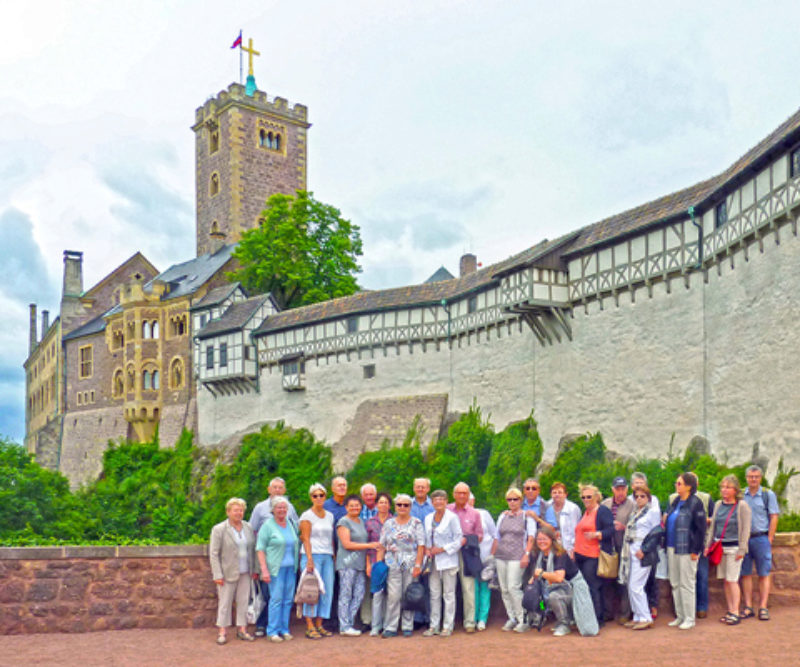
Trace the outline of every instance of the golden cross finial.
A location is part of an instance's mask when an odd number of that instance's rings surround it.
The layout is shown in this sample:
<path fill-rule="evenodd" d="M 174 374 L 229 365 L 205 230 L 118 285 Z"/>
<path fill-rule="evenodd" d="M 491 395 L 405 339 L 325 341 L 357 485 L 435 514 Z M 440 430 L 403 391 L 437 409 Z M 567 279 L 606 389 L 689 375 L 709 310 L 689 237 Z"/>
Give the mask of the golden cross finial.
<path fill-rule="evenodd" d="M 253 66 L 253 56 L 260 56 L 261 54 L 253 48 L 253 42 L 252 38 L 248 38 L 248 47 L 241 46 L 240 48 L 244 51 L 248 53 L 248 73 L 251 77 L 254 75 Z"/>

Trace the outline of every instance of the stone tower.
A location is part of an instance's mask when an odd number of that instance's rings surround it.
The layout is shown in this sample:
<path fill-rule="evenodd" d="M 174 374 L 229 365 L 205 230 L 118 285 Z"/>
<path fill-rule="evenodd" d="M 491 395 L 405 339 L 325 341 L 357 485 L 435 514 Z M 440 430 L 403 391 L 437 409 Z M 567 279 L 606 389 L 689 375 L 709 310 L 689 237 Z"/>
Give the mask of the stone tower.
<path fill-rule="evenodd" d="M 299 103 L 289 108 L 287 100 L 278 97 L 270 101 L 264 91 L 254 90 L 250 96 L 244 86 L 235 83 L 197 109 L 193 128 L 196 138 L 196 238 L 198 255 L 214 252 L 223 245 L 237 242 L 243 231 L 255 227 L 268 197 L 275 193 L 293 194 L 306 188 L 307 140 L 307 108 Z"/>

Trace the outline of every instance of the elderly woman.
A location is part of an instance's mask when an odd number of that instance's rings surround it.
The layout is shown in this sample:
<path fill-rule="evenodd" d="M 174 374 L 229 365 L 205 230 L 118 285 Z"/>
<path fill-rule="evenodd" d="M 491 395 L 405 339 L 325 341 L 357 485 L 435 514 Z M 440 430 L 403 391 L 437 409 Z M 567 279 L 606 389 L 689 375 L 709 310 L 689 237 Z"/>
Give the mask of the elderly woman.
<path fill-rule="evenodd" d="M 272 498 L 272 517 L 263 524 L 258 534 L 256 552 L 261 570 L 261 579 L 269 585 L 270 594 L 267 633 L 269 640 L 273 642 L 289 641 L 293 638 L 289 631 L 289 620 L 294 594 L 299 548 L 298 536 L 292 522 L 287 519 L 288 511 L 288 500 L 282 496 Z"/>
<path fill-rule="evenodd" d="M 337 525 L 338 547 L 336 562 L 336 569 L 339 574 L 338 614 L 340 634 L 347 636 L 357 636 L 362 633 L 353 627 L 356 612 L 360 607 L 365 591 L 366 553 L 368 549 L 375 549 L 380 546 L 378 542 L 372 543 L 367 542 L 367 531 L 361 518 L 362 502 L 358 495 L 350 495 L 345 500 L 346 515 L 340 519 Z"/>
<path fill-rule="evenodd" d="M 601 627 L 604 623 L 604 605 L 601 591 L 602 582 L 597 573 L 601 548 L 607 554 L 614 553 L 613 538 L 615 531 L 613 515 L 609 508 L 601 505 L 602 495 L 595 485 L 580 485 L 580 497 L 585 507 L 585 512 L 576 526 L 574 546 L 575 562 L 589 587 L 597 621 Z"/>
<path fill-rule="evenodd" d="M 538 577 L 544 581 L 544 595 L 548 609 L 555 616 L 554 636 L 564 636 L 570 633 L 571 607 L 573 595 L 572 588 L 568 582 L 580 574 L 578 568 L 557 540 L 555 531 L 550 525 L 542 525 L 536 536 L 536 548 L 523 574 L 524 581 L 528 584 L 533 584 Z"/>
<path fill-rule="evenodd" d="M 430 626 L 422 635 L 428 637 L 438 635 L 448 637 L 453 633 L 456 607 L 455 593 L 458 570 L 458 557 L 463 536 L 459 519 L 455 514 L 446 508 L 448 497 L 445 490 L 437 490 L 429 495 L 435 511 L 426 516 L 424 525 L 426 552 L 432 563 L 429 579 L 430 599 Z M 440 628 L 442 617 L 442 603 L 444 607 L 443 621 Z"/>
<path fill-rule="evenodd" d="M 391 497 L 385 491 L 377 494 L 375 505 L 378 514 L 366 521 L 367 538 L 368 542 L 379 543 L 383 525 L 392 515 Z M 370 636 L 379 636 L 383 628 L 386 606 L 386 589 L 373 593 L 371 604 L 371 625 Z M 377 558 L 377 549 L 369 549 L 367 553 L 366 573 L 369 579 L 371 576 L 371 569 Z"/>
<path fill-rule="evenodd" d="M 501 630 L 523 632 L 529 629 L 529 625 L 524 621 L 524 611 L 522 605 L 522 573 L 528 565 L 536 531 L 536 520 L 521 508 L 523 495 L 519 489 L 512 487 L 506 491 L 506 499 L 509 509 L 501 513 L 496 524 L 497 536 L 493 544 L 492 549 L 502 596 L 508 619 Z"/>
<path fill-rule="evenodd" d="M 247 504 L 242 498 L 231 498 L 226 504 L 226 513 L 228 518 L 212 528 L 210 539 L 209 556 L 213 579 L 217 586 L 218 604 L 217 625 L 219 629 L 217 643 L 221 645 L 227 642 L 226 630 L 231 620 L 231 607 L 234 600 L 236 605 L 237 638 L 247 641 L 253 641 L 254 637 L 247 632 L 246 619 L 251 577 L 255 575 L 255 562 L 253 550 L 255 538 L 252 528 L 243 519 Z"/>
<path fill-rule="evenodd" d="M 334 582 L 334 554 L 333 545 L 334 525 L 333 514 L 323 508 L 326 497 L 325 486 L 315 482 L 308 490 L 312 506 L 300 516 L 299 527 L 303 550 L 300 567 L 309 572 L 317 571 L 324 583 L 325 591 L 320 597 L 316 605 L 303 604 L 303 614 L 307 624 L 306 637 L 315 640 L 332 634 L 323 627 L 323 619 L 330 619 L 330 613 Z"/>
<path fill-rule="evenodd" d="M 720 482 L 721 501 L 716 505 L 712 515 L 704 552 L 707 557 L 712 542 L 721 541 L 723 553 L 722 559 L 717 566 L 717 578 L 724 579 L 724 589 L 728 612 L 719 620 L 729 625 L 736 625 L 740 623 L 739 609 L 740 597 L 739 581 L 743 558 L 747 552 L 751 529 L 751 509 L 743 499 L 743 495 L 738 478 L 734 475 L 727 475 Z"/>
<path fill-rule="evenodd" d="M 666 529 L 666 545 L 669 579 L 672 590 L 676 618 L 667 625 L 684 630 L 692 629 L 695 624 L 695 608 L 696 574 L 699 557 L 704 548 L 707 514 L 702 502 L 696 495 L 697 487 L 697 477 L 689 473 L 681 473 L 675 483 L 676 495 L 663 519 Z"/>
<path fill-rule="evenodd" d="M 402 601 L 406 588 L 412 580 L 420 575 L 425 546 L 424 528 L 419 519 L 411 516 L 410 512 L 412 500 L 408 494 L 398 494 L 394 500 L 396 515 L 386 521 L 381 532 L 378 560 L 384 560 L 388 568 L 387 585 L 387 607 L 382 638 L 396 637 L 400 621 Z M 405 637 L 413 634 L 414 611 L 402 611 L 402 630 Z"/>
<path fill-rule="evenodd" d="M 653 621 L 645 589 L 652 565 L 645 564 L 645 554 L 642 548 L 643 541 L 654 528 L 660 525 L 661 518 L 659 509 L 651 504 L 652 495 L 647 485 L 640 485 L 634 488 L 633 497 L 635 508 L 629 516 L 623 539 L 623 546 L 620 561 L 619 583 L 627 586 L 633 618 L 625 626 L 637 630 L 643 630 L 652 627 Z"/>

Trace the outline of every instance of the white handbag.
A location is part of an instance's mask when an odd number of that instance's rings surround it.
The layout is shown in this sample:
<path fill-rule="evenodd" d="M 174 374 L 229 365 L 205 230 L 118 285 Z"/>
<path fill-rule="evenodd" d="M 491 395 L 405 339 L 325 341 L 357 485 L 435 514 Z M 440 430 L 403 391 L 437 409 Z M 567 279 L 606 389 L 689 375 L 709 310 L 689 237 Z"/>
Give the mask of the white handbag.
<path fill-rule="evenodd" d="M 264 599 L 261 593 L 261 589 L 256 580 L 251 579 L 250 586 L 250 599 L 247 610 L 246 617 L 248 624 L 255 624 L 265 605 Z"/>

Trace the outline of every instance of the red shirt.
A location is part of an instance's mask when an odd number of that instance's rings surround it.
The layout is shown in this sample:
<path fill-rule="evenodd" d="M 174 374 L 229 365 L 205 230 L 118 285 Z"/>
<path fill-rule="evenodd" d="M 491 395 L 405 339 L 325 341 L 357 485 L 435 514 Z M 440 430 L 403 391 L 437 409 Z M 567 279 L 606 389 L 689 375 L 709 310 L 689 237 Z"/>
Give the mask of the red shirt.
<path fill-rule="evenodd" d="M 473 508 L 467 505 L 462 509 L 458 509 L 454 503 L 450 503 L 446 508 L 452 511 L 458 516 L 464 536 L 471 535 L 477 535 L 479 541 L 483 539 L 483 531 L 482 520 L 479 512 Z"/>
<path fill-rule="evenodd" d="M 596 518 L 598 509 L 596 508 L 592 511 L 586 511 L 581 519 L 576 526 L 576 529 L 574 552 L 587 557 L 598 558 L 600 549 L 600 538 L 587 539 L 583 533 L 587 531 L 593 532 L 597 531 L 596 522 Z"/>

